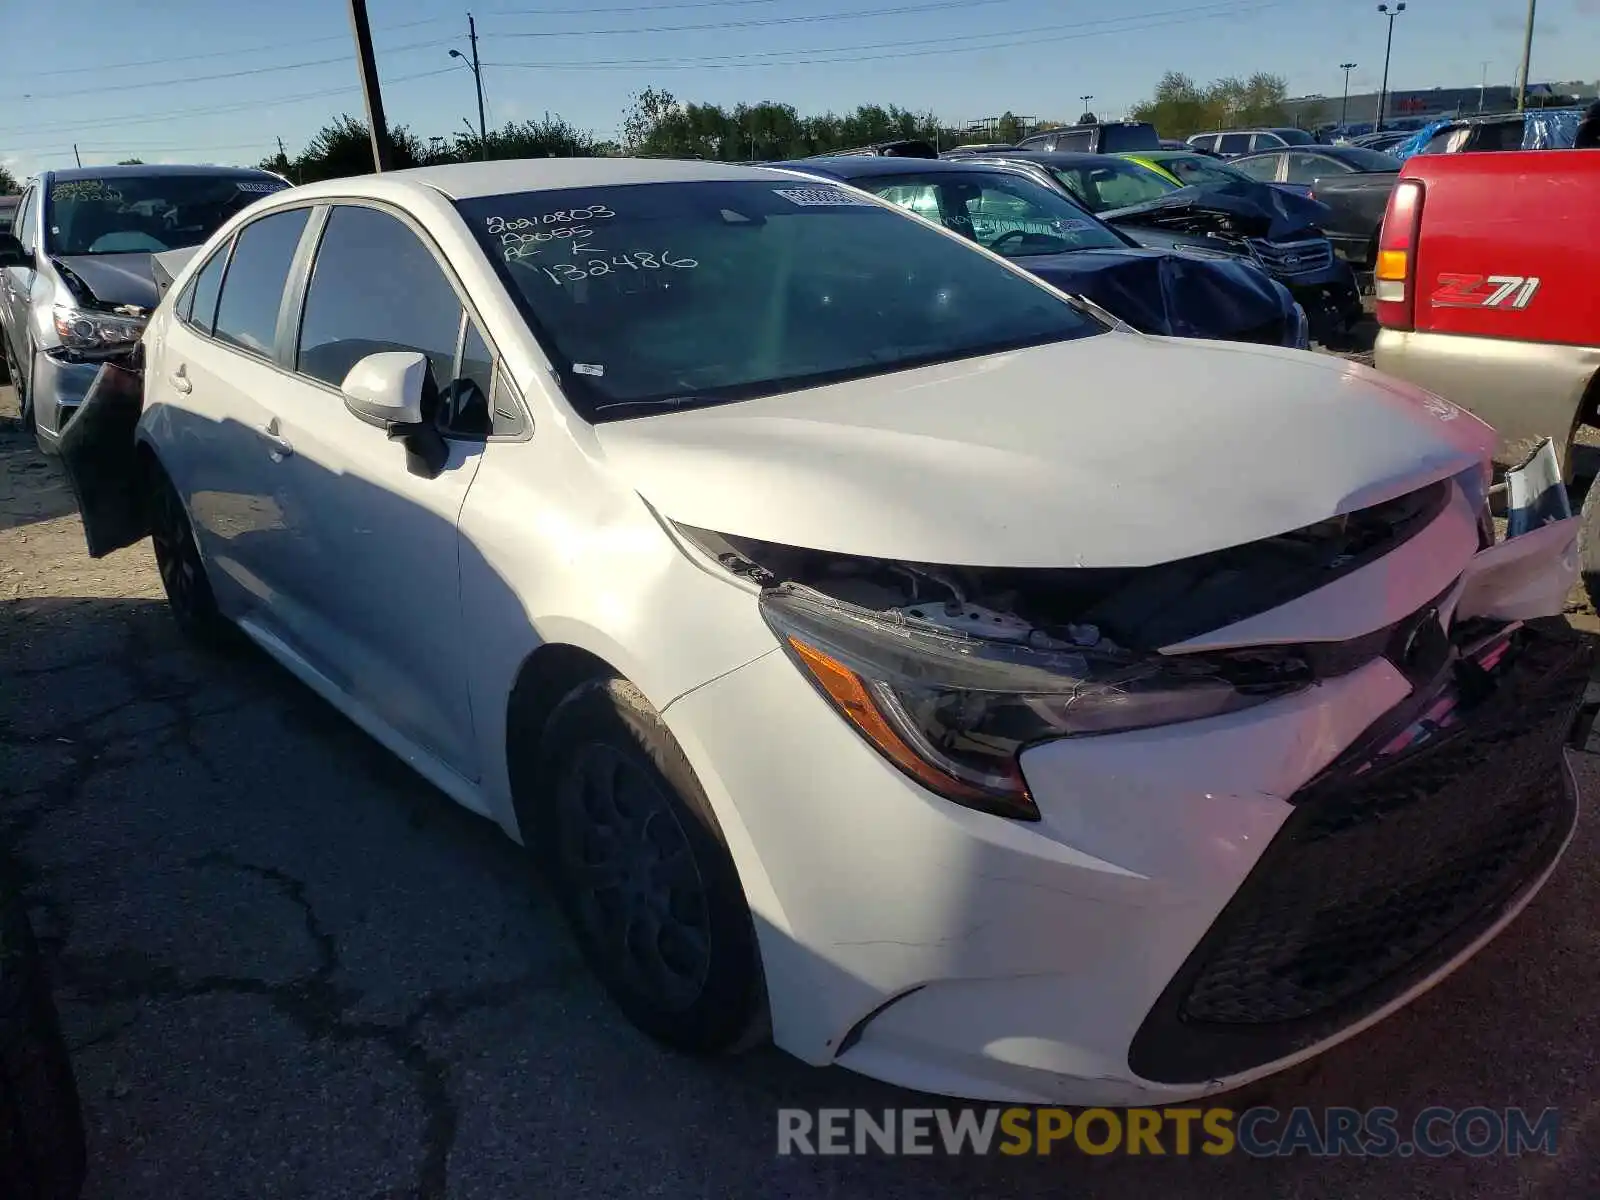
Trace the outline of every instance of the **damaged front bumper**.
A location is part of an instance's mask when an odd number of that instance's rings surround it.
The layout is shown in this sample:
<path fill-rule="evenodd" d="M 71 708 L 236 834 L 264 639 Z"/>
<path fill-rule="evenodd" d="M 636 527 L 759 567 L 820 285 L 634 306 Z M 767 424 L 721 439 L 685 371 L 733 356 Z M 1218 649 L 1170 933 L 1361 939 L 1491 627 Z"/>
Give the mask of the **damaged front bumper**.
<path fill-rule="evenodd" d="M 1363 664 L 1260 707 L 1182 724 L 1042 743 L 1020 760 L 1039 820 L 1002 820 L 939 800 L 872 752 L 781 653 L 769 655 L 682 697 L 665 712 L 724 821 L 756 918 L 778 1044 L 812 1063 L 834 1063 L 916 1090 L 1005 1102 L 1129 1105 L 1174 1102 L 1230 1089 L 1309 1057 L 1380 1019 L 1448 975 L 1506 925 L 1546 879 L 1571 835 L 1576 805 L 1563 756 L 1593 664 L 1591 647 L 1555 618 L 1576 577 L 1575 521 L 1562 517 L 1472 555 L 1442 593 L 1414 598 L 1404 616 L 1365 636 L 1376 643 Z M 1328 605 L 1349 603 L 1363 574 L 1375 571 L 1389 600 L 1423 574 L 1417 561 L 1435 544 L 1422 534 L 1354 574 Z M 1263 617 L 1316 621 L 1316 592 Z"/>

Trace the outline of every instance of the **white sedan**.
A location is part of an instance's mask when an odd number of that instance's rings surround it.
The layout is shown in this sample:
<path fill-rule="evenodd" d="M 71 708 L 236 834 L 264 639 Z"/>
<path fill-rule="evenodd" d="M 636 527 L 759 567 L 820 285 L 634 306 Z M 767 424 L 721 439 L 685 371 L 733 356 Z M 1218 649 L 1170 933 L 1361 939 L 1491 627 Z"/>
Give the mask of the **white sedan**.
<path fill-rule="evenodd" d="M 780 171 L 706 163 L 552 160 L 440 167 L 294 188 L 261 201 L 222 228 L 177 277 L 144 335 L 142 416 L 108 371 L 64 444 L 96 553 L 150 533 L 174 615 L 203 640 L 239 630 L 454 799 L 498 823 L 546 863 L 587 958 L 627 1017 L 670 1045 L 715 1052 L 764 1028 L 791 1054 L 935 1093 L 1031 1103 L 1158 1104 L 1229 1089 L 1308 1057 L 1383 1017 L 1444 977 L 1504 927 L 1550 874 L 1572 831 L 1577 803 L 1562 756 L 1589 672 L 1589 652 L 1558 616 L 1574 573 L 1573 521 L 1559 518 L 1498 544 L 1487 516 L 1489 428 L 1441 401 L 1353 364 L 1291 351 L 1129 334 L 954 234 L 855 191 Z"/>

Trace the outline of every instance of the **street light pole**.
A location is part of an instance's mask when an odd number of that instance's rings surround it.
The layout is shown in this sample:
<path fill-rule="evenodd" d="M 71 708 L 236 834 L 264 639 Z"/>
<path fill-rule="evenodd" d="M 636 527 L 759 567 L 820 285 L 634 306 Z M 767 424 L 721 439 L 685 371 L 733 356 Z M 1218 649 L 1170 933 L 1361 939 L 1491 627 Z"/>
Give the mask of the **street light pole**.
<path fill-rule="evenodd" d="M 1340 125 L 1342 134 L 1347 126 L 1348 102 L 1350 74 L 1359 64 L 1350 62 L 1339 64 L 1344 73 L 1344 91 L 1341 109 L 1341 116 Z"/>
<path fill-rule="evenodd" d="M 1094 99 L 1094 95 L 1090 94 L 1079 97 L 1083 101 L 1084 111 L 1083 115 L 1087 116 L 1091 115 L 1091 111 L 1089 107 L 1090 102 Z"/>
<path fill-rule="evenodd" d="M 1383 78 L 1376 125 L 1376 131 L 1382 131 L 1386 114 L 1389 73 L 1392 50 L 1393 30 L 1395 18 L 1406 10 L 1407 5 L 1403 0 L 1392 8 L 1386 3 L 1378 4 L 1378 11 L 1388 18 L 1388 33 Z"/>
<path fill-rule="evenodd" d="M 461 59 L 472 71 L 475 81 L 478 112 L 478 138 L 480 149 L 480 158 L 487 160 L 487 145 L 484 97 L 474 18 L 468 13 L 471 54 L 470 60 L 458 50 L 453 48 L 448 52 L 451 57 Z"/>
<path fill-rule="evenodd" d="M 1536 12 L 1536 0 L 1529 0 L 1521 67 L 1521 83 L 1518 94 L 1517 112 L 1524 112 L 1526 107 L 1526 99 L 1530 85 L 1531 52 L 1534 32 Z"/>

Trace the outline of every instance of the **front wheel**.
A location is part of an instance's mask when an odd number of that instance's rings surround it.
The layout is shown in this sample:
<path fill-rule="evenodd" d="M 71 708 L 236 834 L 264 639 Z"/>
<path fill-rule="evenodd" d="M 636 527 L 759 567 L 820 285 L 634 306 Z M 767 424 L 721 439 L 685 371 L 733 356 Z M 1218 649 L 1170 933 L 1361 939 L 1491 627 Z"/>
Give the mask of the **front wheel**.
<path fill-rule="evenodd" d="M 230 641 L 232 629 L 218 608 L 189 519 L 175 487 L 163 469 L 153 461 L 149 465 L 147 496 L 150 507 L 149 521 L 154 554 L 170 609 L 181 631 L 194 642 L 210 647 L 222 647 Z"/>
<path fill-rule="evenodd" d="M 1596 612 L 1600 614 L 1600 477 L 1590 483 L 1579 513 L 1578 545 L 1581 577 L 1589 602 Z"/>
<path fill-rule="evenodd" d="M 706 798 L 683 753 L 652 706 L 632 684 L 612 677 L 585 684 L 559 706 L 543 738 L 546 790 L 540 835 L 558 896 L 587 962 L 631 1022 L 660 1041 L 689 1052 L 710 1053 L 734 1048 L 756 1023 L 761 995 L 761 972 L 751 917 L 733 863 Z"/>

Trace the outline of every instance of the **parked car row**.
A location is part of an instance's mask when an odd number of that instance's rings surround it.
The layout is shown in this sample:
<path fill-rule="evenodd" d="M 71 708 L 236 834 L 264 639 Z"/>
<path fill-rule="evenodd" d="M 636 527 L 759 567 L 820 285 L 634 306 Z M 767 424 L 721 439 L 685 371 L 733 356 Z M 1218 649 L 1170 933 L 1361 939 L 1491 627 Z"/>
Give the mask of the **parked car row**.
<path fill-rule="evenodd" d="M 1439 399 L 1355 364 L 1275 346 L 1143 336 L 1050 281 L 1094 255 L 1135 253 L 1029 168 L 858 155 L 781 167 L 604 159 L 461 164 L 311 185 L 260 197 L 191 250 L 161 253 L 172 274 L 130 356 L 103 365 L 59 443 L 94 555 L 149 537 L 179 627 L 211 644 L 242 633 L 457 801 L 497 822 L 544 864 L 585 956 L 624 1014 L 664 1043 L 707 1053 L 763 1030 L 797 1057 L 935 1093 L 1020 1102 L 1124 1105 L 1172 1102 L 1242 1086 L 1346 1039 L 1442 980 L 1513 919 L 1555 868 L 1577 804 L 1562 758 L 1593 664 L 1558 615 L 1574 575 L 1570 518 L 1497 542 L 1487 508 L 1492 430 Z"/>

